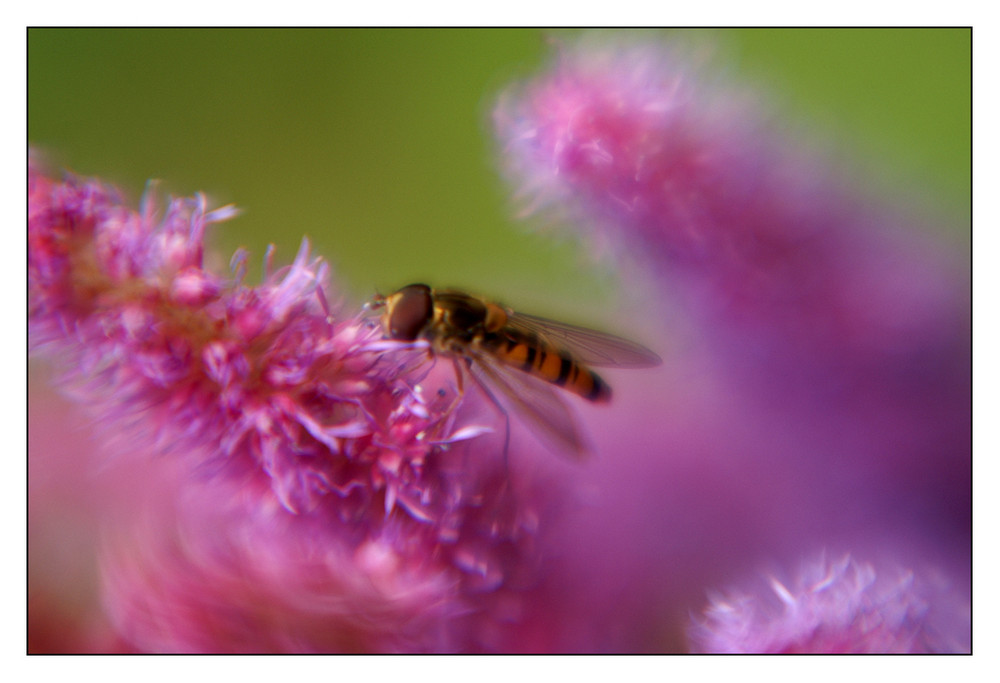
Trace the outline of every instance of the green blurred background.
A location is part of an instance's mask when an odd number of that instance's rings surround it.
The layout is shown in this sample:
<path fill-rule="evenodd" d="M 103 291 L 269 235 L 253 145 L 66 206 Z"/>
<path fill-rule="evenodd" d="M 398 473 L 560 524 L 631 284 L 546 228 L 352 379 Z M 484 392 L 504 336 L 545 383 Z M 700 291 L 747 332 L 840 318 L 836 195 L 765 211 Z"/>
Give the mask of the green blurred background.
<path fill-rule="evenodd" d="M 533 73 L 543 62 L 550 32 L 526 29 L 468 30 L 376 29 L 33 29 L 28 32 L 28 135 L 54 165 L 115 181 L 137 200 L 147 178 L 159 178 L 176 195 L 205 190 L 216 204 L 237 203 L 246 213 L 215 230 L 212 240 L 224 262 L 238 245 L 249 248 L 256 267 L 270 241 L 278 245 L 277 263 L 289 262 L 304 234 L 333 265 L 336 280 L 351 301 L 418 280 L 498 295 L 526 310 L 552 314 L 545 301 L 583 301 L 606 298 L 610 275 L 585 267 L 574 246 L 527 233 L 512 216 L 508 190 L 499 179 L 489 116 L 497 92 L 514 78 Z M 962 29 L 751 29 L 697 31 L 720 45 L 722 66 L 732 75 L 767 88 L 783 115 L 856 161 L 884 192 L 908 191 L 941 213 L 935 220 L 960 249 L 968 246 L 971 210 L 971 31 Z"/>

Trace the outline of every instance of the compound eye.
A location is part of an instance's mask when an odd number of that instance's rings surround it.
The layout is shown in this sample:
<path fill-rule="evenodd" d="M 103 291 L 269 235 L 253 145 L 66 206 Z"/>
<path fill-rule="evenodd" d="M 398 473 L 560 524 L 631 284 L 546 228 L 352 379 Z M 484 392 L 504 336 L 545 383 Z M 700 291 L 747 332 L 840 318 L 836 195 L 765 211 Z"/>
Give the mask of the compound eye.
<path fill-rule="evenodd" d="M 414 340 L 433 317 L 433 305 L 430 288 L 425 285 L 416 284 L 402 288 L 388 299 L 388 332 L 390 337 L 397 340 L 410 341 Z"/>

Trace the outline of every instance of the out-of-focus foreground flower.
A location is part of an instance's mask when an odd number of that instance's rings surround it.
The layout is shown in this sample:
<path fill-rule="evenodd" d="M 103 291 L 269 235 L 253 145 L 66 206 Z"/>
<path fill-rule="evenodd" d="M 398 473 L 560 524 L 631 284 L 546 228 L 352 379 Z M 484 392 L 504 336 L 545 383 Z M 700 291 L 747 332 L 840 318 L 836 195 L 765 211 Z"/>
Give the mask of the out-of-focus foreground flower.
<path fill-rule="evenodd" d="M 141 651 L 487 651 L 609 652 L 668 651 L 965 651 L 969 650 L 970 480 L 968 275 L 947 250 L 915 230 L 905 213 L 871 205 L 796 141 L 784 139 L 747 94 L 720 82 L 682 50 L 591 37 L 560 49 L 551 68 L 506 92 L 495 113 L 502 161 L 527 210 L 584 229 L 595 250 L 635 259 L 626 280 L 649 320 L 632 322 L 653 339 L 671 327 L 662 370 L 613 376 L 615 402 L 606 408 L 576 405 L 599 457 L 580 466 L 563 463 L 534 443 L 514 420 L 509 462 L 497 453 L 497 415 L 476 391 L 456 397 L 452 379 L 421 362 L 423 352 L 385 341 L 364 319 L 331 306 L 325 266 L 302 250 L 293 264 L 252 287 L 237 277 L 215 276 L 202 266 L 202 232 L 232 211 L 207 212 L 203 200 L 174 200 L 158 215 L 151 192 L 135 214 L 105 185 L 29 171 L 29 310 L 32 347 L 65 367 L 64 386 L 100 419 L 110 477 L 158 502 L 120 506 L 102 545 L 103 606 L 123 648 Z M 764 562 L 783 566 L 791 577 L 752 594 L 719 589 L 746 584 Z M 815 563 L 819 549 L 857 562 Z M 119 461 L 147 463 L 119 476 Z"/>
<path fill-rule="evenodd" d="M 770 593 L 717 595 L 706 610 L 705 619 L 693 629 L 693 638 L 699 651 L 718 653 L 870 653 L 959 652 L 969 646 L 961 640 L 963 625 L 969 617 L 968 613 L 941 611 L 941 605 L 961 604 L 961 598 L 941 592 L 945 587 L 931 583 L 937 578 L 933 575 L 916 578 L 913 572 L 893 570 L 879 573 L 870 564 L 856 563 L 845 557 L 835 562 L 816 561 L 808 563 L 794 585 L 788 587 L 774 577 L 770 582 Z"/>

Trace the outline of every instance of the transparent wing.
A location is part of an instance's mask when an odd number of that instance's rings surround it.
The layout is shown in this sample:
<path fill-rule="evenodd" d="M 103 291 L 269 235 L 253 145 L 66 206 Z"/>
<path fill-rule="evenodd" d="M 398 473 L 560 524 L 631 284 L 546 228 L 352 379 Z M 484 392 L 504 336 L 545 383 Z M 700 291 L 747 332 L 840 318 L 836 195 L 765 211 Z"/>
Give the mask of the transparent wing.
<path fill-rule="evenodd" d="M 556 390 L 541 380 L 504 365 L 490 356 L 483 354 L 468 354 L 472 362 L 468 365 L 471 376 L 495 403 L 494 389 L 498 391 L 523 422 L 552 450 L 581 460 L 590 455 L 589 450 L 578 430 L 572 413 L 560 397 Z"/>
<path fill-rule="evenodd" d="M 635 368 L 656 366 L 662 362 L 657 354 L 641 345 L 617 336 L 544 318 L 508 311 L 508 325 L 533 334 L 555 346 L 566 350 L 579 361 L 592 366 Z"/>

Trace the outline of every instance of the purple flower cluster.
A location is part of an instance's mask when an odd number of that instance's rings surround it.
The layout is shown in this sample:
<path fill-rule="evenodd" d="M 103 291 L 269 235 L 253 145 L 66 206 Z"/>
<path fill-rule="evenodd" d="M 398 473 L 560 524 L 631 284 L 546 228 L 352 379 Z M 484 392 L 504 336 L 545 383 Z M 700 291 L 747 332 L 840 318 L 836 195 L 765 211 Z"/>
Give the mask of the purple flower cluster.
<path fill-rule="evenodd" d="M 96 181 L 48 178 L 33 161 L 29 168 L 29 315 L 32 350 L 58 359 L 65 371 L 65 385 L 104 423 L 109 450 L 122 457 L 171 453 L 188 463 L 192 477 L 178 489 L 171 519 L 137 521 L 131 542 L 122 539 L 104 557 L 108 607 L 129 644 L 147 651 L 462 651 L 487 646 L 482 605 L 517 582 L 518 567 L 532 564 L 531 537 L 537 513 L 530 504 L 515 507 L 501 457 L 467 449 L 497 418 L 443 380 L 431 391 L 426 351 L 384 341 L 372 321 L 331 312 L 325 292 L 326 264 L 309 258 L 305 244 L 291 266 L 270 274 L 256 287 L 209 273 L 201 263 L 205 227 L 234 215 L 230 208 L 206 212 L 204 198 L 171 200 L 160 215 L 149 191 L 139 212 L 130 211 L 112 189 Z M 148 489 L 163 488 L 151 463 Z M 247 639 L 245 630 L 263 629 L 261 637 Z M 239 275 L 243 255 L 233 261 Z"/>
<path fill-rule="evenodd" d="M 609 406 L 574 404 L 598 457 L 579 466 L 547 454 L 514 418 L 508 457 L 501 457 L 502 419 L 478 391 L 458 392 L 450 363 L 430 363 L 425 348 L 385 340 L 370 318 L 333 307 L 326 266 L 303 248 L 291 265 L 247 286 L 239 253 L 232 278 L 210 273 L 202 263 L 204 229 L 234 212 L 206 210 L 204 199 L 174 200 L 159 210 L 150 191 L 136 213 L 106 185 L 76 178 L 50 179 L 33 162 L 29 169 L 29 316 L 32 349 L 62 363 L 65 387 L 103 422 L 106 451 L 149 467 L 129 479 L 162 503 L 137 512 L 109 534 L 101 552 L 104 607 L 126 649 L 155 652 L 665 652 L 966 652 L 971 648 L 969 613 L 971 440 L 968 269 L 904 210 L 876 204 L 779 127 L 752 94 L 721 81 L 695 51 L 600 35 L 560 47 L 552 67 L 506 91 L 494 113 L 503 165 L 527 214 L 579 228 L 590 251 L 630 265 L 623 298 L 642 305 L 627 328 L 665 358 L 661 369 L 612 375 L 616 400 Z M 764 563 L 777 567 L 768 586 L 752 582 Z"/>

